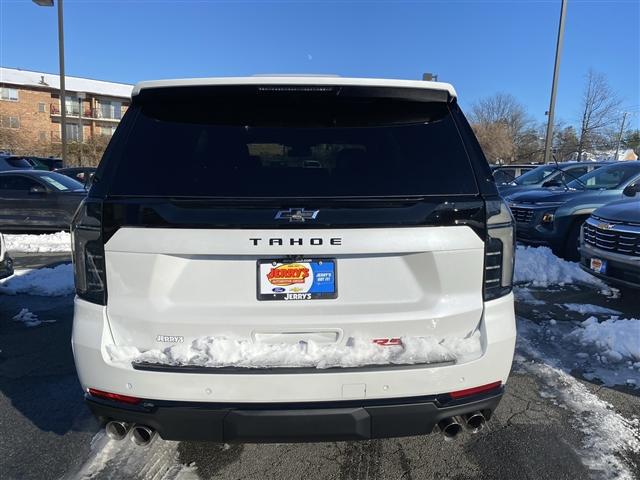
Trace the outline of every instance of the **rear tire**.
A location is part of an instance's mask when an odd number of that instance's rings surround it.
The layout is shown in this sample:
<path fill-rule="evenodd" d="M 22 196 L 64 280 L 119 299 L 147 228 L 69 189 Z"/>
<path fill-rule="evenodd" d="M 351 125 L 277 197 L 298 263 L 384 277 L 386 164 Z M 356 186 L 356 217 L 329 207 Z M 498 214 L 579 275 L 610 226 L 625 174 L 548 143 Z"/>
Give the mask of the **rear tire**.
<path fill-rule="evenodd" d="M 580 239 L 580 233 L 583 222 L 584 224 L 584 219 L 579 219 L 572 224 L 568 234 L 563 255 L 566 260 L 573 261 L 579 261 L 580 259 L 579 243 Z"/>

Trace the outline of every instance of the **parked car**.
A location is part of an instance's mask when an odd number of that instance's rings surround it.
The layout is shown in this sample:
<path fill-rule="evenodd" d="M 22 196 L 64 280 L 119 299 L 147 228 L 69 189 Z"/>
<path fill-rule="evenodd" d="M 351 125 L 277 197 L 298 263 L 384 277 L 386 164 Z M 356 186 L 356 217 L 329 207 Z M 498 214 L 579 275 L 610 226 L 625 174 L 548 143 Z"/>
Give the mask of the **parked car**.
<path fill-rule="evenodd" d="M 35 169 L 52 171 L 63 167 L 62 159 L 58 158 L 50 157 L 39 157 L 30 156 L 26 157 L 23 157 L 29 161 Z"/>
<path fill-rule="evenodd" d="M 2 233 L 0 233 L 0 279 L 2 279 L 11 276 L 14 272 L 13 265 L 13 261 L 7 252 L 5 242 Z"/>
<path fill-rule="evenodd" d="M 111 437 L 148 445 L 157 431 L 164 439 L 228 441 L 307 441 L 363 439 L 428 434 L 435 430 L 453 438 L 464 426 L 477 431 L 498 405 L 512 362 L 516 335 L 512 287 L 513 259 L 513 223 L 508 207 L 500 199 L 487 162 L 450 85 L 432 82 L 324 77 L 255 77 L 251 78 L 148 82 L 133 87 L 132 101 L 97 171 L 101 180 L 92 187 L 73 221 L 76 296 L 72 342 L 77 371 L 89 407 L 98 418 L 107 419 L 106 431 Z M 424 338 L 454 338 L 468 349 L 466 355 L 433 343 L 451 353 L 426 361 L 434 352 Z M 177 362 L 151 353 L 157 348 L 172 356 L 180 346 L 202 345 L 200 360 L 189 354 Z M 222 341 L 229 347 L 230 356 L 215 354 Z M 310 155 L 320 164 L 307 168 Z M 175 164 L 175 152 L 180 151 L 180 168 Z"/>
<path fill-rule="evenodd" d="M 60 168 L 56 170 L 56 172 L 67 176 L 76 180 L 84 185 L 88 188 L 93 177 L 96 171 L 96 167 L 69 167 L 67 168 Z"/>
<path fill-rule="evenodd" d="M 81 201 L 86 195 L 86 190 L 82 184 L 66 176 L 53 172 L 38 170 L 14 170 L 6 172 L 0 172 L 0 227 L 4 230 L 69 230 L 72 217 Z"/>
<path fill-rule="evenodd" d="M 32 170 L 33 166 L 26 158 L 18 156 L 4 155 L 0 155 L 0 171 L 19 170 Z"/>
<path fill-rule="evenodd" d="M 513 194 L 506 198 L 516 221 L 516 230 L 517 240 L 523 243 L 533 245 L 545 245 L 551 247 L 557 255 L 573 260 L 579 260 L 578 244 L 581 226 L 594 210 L 610 202 L 624 198 L 623 192 L 627 188 L 634 188 L 640 180 L 640 161 L 611 163 L 568 183 L 566 189 L 554 188 L 533 190 Z"/>
<path fill-rule="evenodd" d="M 497 185 L 504 185 L 508 184 L 525 173 L 538 167 L 538 164 L 510 164 L 506 165 L 492 165 L 491 167 L 494 178 Z"/>
<path fill-rule="evenodd" d="M 615 285 L 640 289 L 640 184 L 625 189 L 625 194 L 632 198 L 611 203 L 595 210 L 583 225 L 581 239 L 581 265 L 583 269 Z"/>
<path fill-rule="evenodd" d="M 500 194 L 504 199 L 508 196 L 519 192 L 543 188 L 560 187 L 564 187 L 570 182 L 600 167 L 612 163 L 610 162 L 565 162 L 563 163 L 542 165 L 530 171 L 525 173 L 508 184 L 504 185 L 498 185 Z"/>

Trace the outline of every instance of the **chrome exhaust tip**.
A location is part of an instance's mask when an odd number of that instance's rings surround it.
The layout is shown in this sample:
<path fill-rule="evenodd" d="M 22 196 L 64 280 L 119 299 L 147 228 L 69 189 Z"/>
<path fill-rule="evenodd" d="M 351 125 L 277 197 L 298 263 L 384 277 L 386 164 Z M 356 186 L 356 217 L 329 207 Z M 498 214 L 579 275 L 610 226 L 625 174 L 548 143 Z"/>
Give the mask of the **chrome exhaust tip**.
<path fill-rule="evenodd" d="M 442 420 L 437 424 L 444 437 L 448 441 L 452 440 L 461 432 L 462 428 L 461 424 L 456 417 L 455 417 Z"/>
<path fill-rule="evenodd" d="M 131 439 L 133 443 L 139 446 L 147 446 L 152 442 L 156 435 L 156 431 L 152 428 L 147 426 L 141 425 L 135 425 L 132 429 Z"/>
<path fill-rule="evenodd" d="M 486 422 L 484 415 L 479 411 L 468 414 L 465 414 L 463 418 L 464 418 L 464 422 L 467 429 L 473 433 L 477 433 L 481 431 Z"/>
<path fill-rule="evenodd" d="M 123 440 L 127 435 L 131 427 L 131 424 L 121 421 L 113 420 L 108 422 L 105 426 L 105 430 L 108 437 L 114 440 Z"/>

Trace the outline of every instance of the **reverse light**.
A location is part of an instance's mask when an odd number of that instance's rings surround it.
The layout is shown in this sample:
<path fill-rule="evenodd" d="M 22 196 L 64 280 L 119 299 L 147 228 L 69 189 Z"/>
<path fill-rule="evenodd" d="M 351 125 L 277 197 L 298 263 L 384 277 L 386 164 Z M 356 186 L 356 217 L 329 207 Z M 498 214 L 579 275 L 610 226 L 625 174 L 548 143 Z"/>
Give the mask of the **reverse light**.
<path fill-rule="evenodd" d="M 91 388 L 88 388 L 88 392 L 91 396 L 108 400 L 134 405 L 141 403 L 142 399 L 135 397 L 113 393 L 99 390 Z"/>
<path fill-rule="evenodd" d="M 514 221 L 511 212 L 506 204 L 501 200 L 486 201 L 487 219 L 487 236 L 485 244 L 484 298 L 485 301 L 501 297 L 511 292 L 512 288 L 514 261 Z"/>
<path fill-rule="evenodd" d="M 102 202 L 86 198 L 80 205 L 71 224 L 72 250 L 72 256 L 74 268 L 76 292 L 79 297 L 90 302 L 101 305 L 106 305 L 106 283 L 104 246 L 102 236 Z"/>
<path fill-rule="evenodd" d="M 502 385 L 502 381 L 492 382 L 492 383 L 453 392 L 449 393 L 449 394 L 453 399 L 457 399 L 491 391 L 497 389 Z"/>

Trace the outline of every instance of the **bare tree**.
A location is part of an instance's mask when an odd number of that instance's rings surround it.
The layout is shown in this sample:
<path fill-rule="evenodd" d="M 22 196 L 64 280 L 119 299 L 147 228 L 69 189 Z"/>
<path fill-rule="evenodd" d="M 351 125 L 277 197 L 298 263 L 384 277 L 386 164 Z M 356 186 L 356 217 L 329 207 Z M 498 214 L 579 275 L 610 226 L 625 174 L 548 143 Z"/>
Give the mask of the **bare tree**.
<path fill-rule="evenodd" d="M 605 75 L 590 69 L 587 73 L 582 101 L 579 134 L 576 148 L 578 160 L 581 160 L 584 152 L 602 145 L 602 139 L 606 133 L 618 120 L 617 115 L 621 105 L 621 101 L 609 84 Z"/>
<path fill-rule="evenodd" d="M 502 145 L 501 152 L 510 151 L 509 156 L 501 159 L 507 163 L 512 162 L 522 154 L 528 156 L 536 148 L 531 146 L 535 136 L 531 136 L 534 129 L 532 120 L 525 108 L 513 95 L 505 93 L 498 93 L 492 96 L 481 99 L 472 106 L 470 118 L 472 124 L 485 135 L 493 133 L 500 136 L 499 140 Z M 504 141 L 510 142 L 511 146 L 505 150 Z"/>
<path fill-rule="evenodd" d="M 487 159 L 492 163 L 508 163 L 513 158 L 514 150 L 514 145 L 508 129 L 505 124 L 497 123 L 473 123 L 472 127 Z"/>

